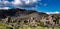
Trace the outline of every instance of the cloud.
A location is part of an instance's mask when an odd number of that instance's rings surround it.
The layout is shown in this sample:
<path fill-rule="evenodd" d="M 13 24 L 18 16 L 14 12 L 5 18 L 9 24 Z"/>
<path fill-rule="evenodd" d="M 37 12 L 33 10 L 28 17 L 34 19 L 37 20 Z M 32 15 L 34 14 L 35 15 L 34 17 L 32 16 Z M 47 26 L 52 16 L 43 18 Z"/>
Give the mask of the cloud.
<path fill-rule="evenodd" d="M 11 9 L 7 6 L 10 6 L 10 2 L 8 1 L 2 1 L 0 0 L 0 9 Z"/>
<path fill-rule="evenodd" d="M 46 14 L 59 14 L 60 12 L 56 11 L 57 12 L 46 12 Z"/>
<path fill-rule="evenodd" d="M 36 4 L 38 0 L 16 0 L 12 1 L 12 4 L 17 7 L 31 7 L 36 6 Z"/>
<path fill-rule="evenodd" d="M 0 3 L 0 7 L 7 7 L 11 5 L 12 5 L 12 3 L 8 1 L 1 1 Z"/>
<path fill-rule="evenodd" d="M 0 9 L 11 9 L 8 7 L 3 7 L 1 8 Z"/>
<path fill-rule="evenodd" d="M 21 4 L 20 5 L 23 3 L 19 0 L 15 0 L 11 2 L 13 3 L 12 4 L 17 5 Z"/>
<path fill-rule="evenodd" d="M 42 1 L 40 0 L 15 0 L 10 2 L 6 0 L 2 1 L 0 0 L 0 8 L 12 6 L 18 8 L 16 7 L 20 8 L 19 7 L 25 8 L 28 7 L 26 8 L 31 7 L 35 7 L 37 5 L 38 1 Z"/>

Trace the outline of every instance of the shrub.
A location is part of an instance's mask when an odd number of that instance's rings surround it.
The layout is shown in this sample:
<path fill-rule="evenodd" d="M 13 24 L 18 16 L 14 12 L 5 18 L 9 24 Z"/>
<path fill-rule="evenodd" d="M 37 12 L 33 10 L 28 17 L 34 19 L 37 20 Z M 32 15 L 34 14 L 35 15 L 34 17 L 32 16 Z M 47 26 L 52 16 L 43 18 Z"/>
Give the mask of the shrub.
<path fill-rule="evenodd" d="M 11 27 L 6 27 L 6 29 L 14 29 Z"/>
<path fill-rule="evenodd" d="M 44 23 L 42 22 L 41 22 L 36 25 L 38 26 L 45 27 Z"/>

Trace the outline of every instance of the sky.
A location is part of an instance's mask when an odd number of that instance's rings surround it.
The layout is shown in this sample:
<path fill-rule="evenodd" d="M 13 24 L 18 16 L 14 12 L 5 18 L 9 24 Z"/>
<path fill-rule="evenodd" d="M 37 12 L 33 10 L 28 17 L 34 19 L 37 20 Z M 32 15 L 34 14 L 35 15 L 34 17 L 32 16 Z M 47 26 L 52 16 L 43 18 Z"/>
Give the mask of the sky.
<path fill-rule="evenodd" d="M 32 8 L 35 8 L 36 11 L 43 12 L 51 12 L 49 13 L 56 12 L 60 12 L 60 0 L 0 0 L 0 9 L 5 9 L 18 8 L 27 9 L 32 10 Z"/>

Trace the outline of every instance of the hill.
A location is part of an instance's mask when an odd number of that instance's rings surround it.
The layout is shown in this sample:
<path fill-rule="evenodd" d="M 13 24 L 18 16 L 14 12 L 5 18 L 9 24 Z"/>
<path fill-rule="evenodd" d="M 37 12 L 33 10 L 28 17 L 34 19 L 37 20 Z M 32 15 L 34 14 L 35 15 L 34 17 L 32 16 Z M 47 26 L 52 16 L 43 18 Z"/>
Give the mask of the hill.
<path fill-rule="evenodd" d="M 11 25 L 11 26 L 16 27 L 17 26 L 17 27 L 20 27 L 23 26 L 23 24 L 26 24 L 26 23 L 32 27 L 35 27 L 37 25 L 37 26 L 40 25 L 41 26 L 47 25 L 47 26 L 51 27 L 52 25 L 60 24 L 60 14 L 47 14 L 43 12 L 38 12 L 34 10 L 19 9 L 19 8 L 8 9 L 8 10 L 0 10 L 0 23 L 4 23 L 4 24 Z M 41 23 L 41 22 L 43 22 Z M 42 24 L 42 23 L 44 23 Z M 38 24 L 39 23 L 39 24 Z M 54 23 L 54 24 L 53 23 Z"/>

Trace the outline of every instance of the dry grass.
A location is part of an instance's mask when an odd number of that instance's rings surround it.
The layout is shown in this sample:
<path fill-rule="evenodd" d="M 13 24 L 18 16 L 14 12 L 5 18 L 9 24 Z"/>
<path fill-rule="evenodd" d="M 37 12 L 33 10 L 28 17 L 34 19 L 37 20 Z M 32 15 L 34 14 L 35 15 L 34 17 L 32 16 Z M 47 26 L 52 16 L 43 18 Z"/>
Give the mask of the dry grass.
<path fill-rule="evenodd" d="M 35 27 L 29 27 L 28 25 L 24 25 L 23 28 L 18 28 L 21 29 L 48 29 L 47 27 L 43 27 L 39 26 Z M 11 27 L 10 25 L 2 24 L 0 24 L 0 29 L 7 29 L 7 27 Z M 60 29 L 60 28 L 56 27 L 54 28 L 56 29 Z M 52 29 L 52 28 L 48 28 L 50 29 Z M 8 29 L 9 29 L 10 28 L 8 28 Z"/>

